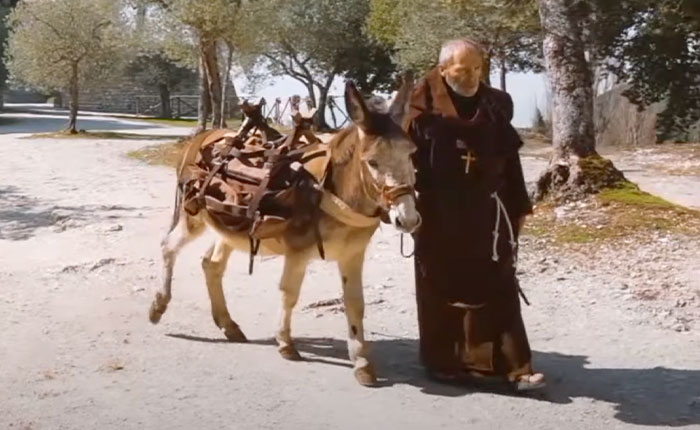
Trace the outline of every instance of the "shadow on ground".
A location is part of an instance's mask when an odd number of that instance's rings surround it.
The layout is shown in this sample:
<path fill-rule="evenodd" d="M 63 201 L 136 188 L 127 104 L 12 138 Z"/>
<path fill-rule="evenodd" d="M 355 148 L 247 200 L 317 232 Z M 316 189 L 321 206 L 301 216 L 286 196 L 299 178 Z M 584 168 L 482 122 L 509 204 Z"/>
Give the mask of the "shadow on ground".
<path fill-rule="evenodd" d="M 548 375 L 549 386 L 541 393 L 529 395 L 533 399 L 565 407 L 579 397 L 615 404 L 615 418 L 626 423 L 651 426 L 681 426 L 700 425 L 700 371 L 657 367 L 644 369 L 588 368 L 589 362 L 587 356 L 573 355 L 551 352 L 534 352 L 534 361 L 538 369 Z M 382 339 L 372 341 L 372 353 L 380 379 L 380 387 L 404 384 L 415 386 L 427 395 L 451 397 L 467 396 L 481 390 L 506 396 L 514 396 L 511 391 L 495 387 L 480 387 L 442 384 L 429 379 L 418 362 L 418 340 L 394 338 L 386 340 Z M 297 338 L 297 347 L 306 360 L 348 367 L 346 341 L 337 339 L 325 338 Z M 219 343 L 226 341 L 171 333 L 170 337 L 191 341 Z M 275 346 L 274 339 L 251 340 L 250 344 Z"/>
<path fill-rule="evenodd" d="M 77 206 L 55 205 L 45 202 L 23 193 L 15 187 L 0 187 L 0 240 L 12 240 L 16 241 L 30 239 L 38 229 L 52 227 L 56 231 L 62 231 L 92 223 L 114 219 L 140 217 L 139 212 L 151 208 L 116 205 L 85 205 Z"/>

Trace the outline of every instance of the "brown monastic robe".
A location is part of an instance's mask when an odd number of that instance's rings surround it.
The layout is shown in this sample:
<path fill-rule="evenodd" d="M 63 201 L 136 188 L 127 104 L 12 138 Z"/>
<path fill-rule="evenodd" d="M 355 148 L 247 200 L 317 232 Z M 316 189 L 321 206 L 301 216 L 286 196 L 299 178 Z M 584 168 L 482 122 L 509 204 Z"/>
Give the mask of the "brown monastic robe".
<path fill-rule="evenodd" d="M 518 151 L 522 143 L 511 123 L 514 106 L 508 93 L 482 85 L 474 98 L 463 98 L 453 93 L 443 80 L 437 69 L 433 69 L 417 86 L 412 97 L 410 117 L 406 126 L 418 148 L 414 160 L 417 170 L 418 209 L 424 219 L 421 227 L 415 235 L 415 268 L 421 360 L 428 371 L 456 374 L 466 371 L 487 375 L 503 375 L 513 382 L 518 376 L 532 373 L 530 348 L 520 311 L 520 303 L 514 261 L 517 256 L 518 219 L 533 212 L 524 181 Z M 513 241 L 506 216 L 513 230 Z M 493 236 L 498 223 L 497 240 Z"/>

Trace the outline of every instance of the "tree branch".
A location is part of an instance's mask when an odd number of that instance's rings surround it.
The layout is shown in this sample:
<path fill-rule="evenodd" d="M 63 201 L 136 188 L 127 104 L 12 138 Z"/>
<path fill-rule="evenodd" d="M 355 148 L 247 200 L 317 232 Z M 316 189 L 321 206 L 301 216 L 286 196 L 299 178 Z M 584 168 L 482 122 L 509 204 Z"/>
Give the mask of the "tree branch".
<path fill-rule="evenodd" d="M 309 79 L 309 77 L 300 72 L 296 71 L 291 63 L 288 65 L 283 62 L 276 57 L 270 54 L 263 54 L 263 57 L 267 59 L 267 60 L 281 68 L 284 73 L 293 78 L 301 82 L 305 85 L 313 83 L 313 80 Z"/>
<path fill-rule="evenodd" d="M 27 8 L 27 13 L 40 23 L 46 25 L 58 38 L 62 40 L 66 40 L 64 36 L 60 33 L 58 29 L 55 27 L 49 22 L 43 20 L 36 15 L 31 9 L 32 8 Z"/>

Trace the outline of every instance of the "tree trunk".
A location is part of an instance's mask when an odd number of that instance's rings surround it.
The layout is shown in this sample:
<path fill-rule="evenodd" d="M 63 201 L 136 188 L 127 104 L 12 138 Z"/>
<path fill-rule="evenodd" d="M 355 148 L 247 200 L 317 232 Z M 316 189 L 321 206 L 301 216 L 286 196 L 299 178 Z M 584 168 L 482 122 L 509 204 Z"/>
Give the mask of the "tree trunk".
<path fill-rule="evenodd" d="M 307 89 L 308 94 L 308 98 L 311 102 L 312 103 L 312 107 L 317 107 L 316 99 L 315 95 L 316 93 L 315 88 L 313 82 L 308 82 L 305 84 Z"/>
<path fill-rule="evenodd" d="M 74 63 L 71 68 L 71 74 L 69 90 L 70 96 L 69 118 L 69 122 L 66 130 L 71 134 L 77 134 L 77 121 L 79 101 L 79 87 L 78 64 Z"/>
<path fill-rule="evenodd" d="M 1 112 L 4 108 L 4 89 L 1 85 L 0 87 L 0 110 Z"/>
<path fill-rule="evenodd" d="M 170 100 L 170 90 L 168 84 L 161 83 L 159 86 L 160 103 L 161 111 L 160 116 L 163 118 L 172 118 L 172 112 Z"/>
<path fill-rule="evenodd" d="M 585 56 L 579 17 L 574 16 L 573 0 L 539 0 L 540 18 L 544 34 L 544 42 L 543 47 L 547 73 L 549 78 L 552 92 L 552 138 L 553 152 L 548 169 L 538 181 L 535 197 L 539 200 L 549 194 L 557 199 L 577 199 L 607 187 L 615 186 L 625 180 L 623 175 L 610 162 L 596 154 L 593 115 L 592 77 Z"/>
<path fill-rule="evenodd" d="M 228 113 L 226 107 L 227 96 L 228 82 L 230 78 L 231 71 L 233 59 L 233 47 L 231 43 L 226 43 L 227 49 L 227 58 L 226 71 L 223 80 L 221 92 L 221 119 L 220 128 L 226 128 L 226 120 Z"/>
<path fill-rule="evenodd" d="M 505 58 L 502 58 L 500 62 L 500 87 L 502 91 L 506 91 L 506 82 L 507 68 Z"/>
<path fill-rule="evenodd" d="M 335 74 L 331 74 L 331 75 L 327 77 L 326 81 L 323 86 L 319 88 L 319 101 L 314 119 L 314 123 L 317 130 L 322 131 L 327 131 L 331 129 L 327 123 L 325 115 L 327 106 L 328 93 L 329 93 Z"/>
<path fill-rule="evenodd" d="M 222 92 L 221 79 L 218 63 L 216 41 L 203 38 L 201 42 L 201 55 L 203 59 L 204 67 L 208 81 L 208 91 L 211 102 L 212 112 L 213 128 L 219 128 L 221 124 L 221 118 L 222 114 L 221 105 L 221 96 Z"/>
<path fill-rule="evenodd" d="M 198 106 L 198 124 L 194 132 L 196 134 L 205 131 L 207 127 L 207 123 L 211 110 L 211 100 L 209 92 L 209 85 L 207 75 L 204 66 L 204 59 L 200 56 L 200 98 Z"/>
<path fill-rule="evenodd" d="M 490 79 L 491 71 L 491 54 L 487 52 L 484 56 L 483 60 L 482 69 L 482 81 L 488 85 L 490 86 L 491 84 L 491 77 Z"/>

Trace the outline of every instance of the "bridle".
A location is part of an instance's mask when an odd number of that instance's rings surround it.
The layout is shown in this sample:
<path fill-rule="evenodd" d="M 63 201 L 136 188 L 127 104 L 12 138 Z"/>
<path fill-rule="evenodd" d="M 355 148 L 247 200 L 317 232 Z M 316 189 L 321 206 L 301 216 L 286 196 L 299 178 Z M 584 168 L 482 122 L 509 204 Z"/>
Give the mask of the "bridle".
<path fill-rule="evenodd" d="M 415 190 L 413 186 L 408 184 L 401 184 L 393 186 L 389 186 L 382 184 L 375 180 L 373 176 L 369 173 L 369 181 L 366 180 L 365 171 L 370 169 L 369 165 L 366 161 L 362 161 L 360 168 L 360 180 L 364 194 L 371 200 L 377 203 L 380 209 L 388 213 L 391 207 L 395 205 L 397 200 L 401 197 L 409 194 L 415 198 Z"/>
<path fill-rule="evenodd" d="M 401 184 L 389 187 L 385 184 L 379 184 L 370 173 L 370 181 L 365 180 L 365 170 L 369 170 L 369 164 L 363 160 L 360 169 L 360 180 L 362 184 L 362 189 L 367 198 L 378 203 L 380 210 L 387 215 L 391 207 L 395 205 L 396 201 L 401 197 L 405 195 L 411 195 L 415 200 L 415 190 L 414 186 L 407 184 Z M 413 252 L 406 254 L 404 250 L 404 233 L 401 233 L 400 248 L 401 255 L 405 258 L 412 258 Z M 418 213 L 419 220 L 416 229 L 420 227 L 422 219 Z M 368 189 L 368 182 L 370 189 Z"/>

